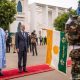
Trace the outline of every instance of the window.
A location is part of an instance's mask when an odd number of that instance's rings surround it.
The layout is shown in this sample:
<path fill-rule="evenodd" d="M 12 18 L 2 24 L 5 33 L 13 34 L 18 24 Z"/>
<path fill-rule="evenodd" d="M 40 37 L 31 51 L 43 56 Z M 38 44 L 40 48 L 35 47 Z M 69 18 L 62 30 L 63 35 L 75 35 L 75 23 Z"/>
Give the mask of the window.
<path fill-rule="evenodd" d="M 20 0 L 17 5 L 17 12 L 22 12 L 22 5 Z"/>

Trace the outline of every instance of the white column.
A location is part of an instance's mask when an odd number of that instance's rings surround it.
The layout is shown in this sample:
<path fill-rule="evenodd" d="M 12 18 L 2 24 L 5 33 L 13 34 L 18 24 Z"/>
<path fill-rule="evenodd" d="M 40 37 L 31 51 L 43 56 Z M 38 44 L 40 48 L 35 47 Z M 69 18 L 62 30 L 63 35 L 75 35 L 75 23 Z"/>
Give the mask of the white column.
<path fill-rule="evenodd" d="M 30 24 L 31 22 L 31 27 L 30 31 L 32 32 L 32 31 L 37 29 L 36 26 L 37 15 L 36 8 L 36 4 L 32 4 L 31 7 L 31 20 Z"/>
<path fill-rule="evenodd" d="M 48 28 L 48 6 L 44 6 L 43 9 L 43 23 L 46 29 L 47 26 Z"/>
<path fill-rule="evenodd" d="M 52 17 L 54 17 L 53 13 L 53 9 L 51 12 L 52 19 L 51 17 L 52 21 L 51 22 L 51 27 L 49 28 L 53 29 L 53 22 L 54 18 Z"/>
<path fill-rule="evenodd" d="M 42 13 L 43 11 L 42 16 L 43 14 L 42 18 L 43 16 L 43 28 L 46 29 L 48 28 L 48 6 L 46 5 L 43 6 L 43 10 Z M 42 30 L 42 36 L 46 36 L 46 31 Z"/>
<path fill-rule="evenodd" d="M 52 13 L 53 25 L 54 27 L 54 21 L 58 16 L 58 7 L 54 7 L 52 11 Z"/>
<path fill-rule="evenodd" d="M 58 17 L 58 7 L 56 7 L 55 10 L 55 18 Z"/>
<path fill-rule="evenodd" d="M 29 31 L 29 27 L 30 27 L 28 23 L 28 0 L 22 0 L 24 1 L 23 5 L 23 9 L 24 19 L 25 30 L 28 31 Z"/>
<path fill-rule="evenodd" d="M 52 15 L 53 25 L 54 27 L 54 21 L 56 18 L 55 14 L 56 15 L 55 9 L 52 10 Z"/>

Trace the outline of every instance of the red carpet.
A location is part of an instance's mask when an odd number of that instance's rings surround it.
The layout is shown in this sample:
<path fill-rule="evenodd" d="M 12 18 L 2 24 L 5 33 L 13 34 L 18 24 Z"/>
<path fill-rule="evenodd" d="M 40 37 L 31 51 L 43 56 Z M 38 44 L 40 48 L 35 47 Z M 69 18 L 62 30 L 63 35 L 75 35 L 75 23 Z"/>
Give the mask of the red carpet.
<path fill-rule="evenodd" d="M 2 77 L 0 77 L 0 80 L 7 80 L 20 77 L 34 74 L 45 72 L 53 70 L 52 68 L 45 64 L 41 65 L 34 66 L 28 67 L 27 66 L 28 72 L 26 73 L 22 72 L 24 73 L 18 73 L 18 69 L 9 70 L 3 71 L 4 76 Z"/>
<path fill-rule="evenodd" d="M 36 74 L 49 71 L 54 70 L 52 68 L 45 64 L 41 65 L 34 66 L 28 67 L 27 66 L 28 72 L 26 73 L 22 72 L 24 73 L 18 73 L 18 69 L 7 70 L 3 71 L 4 76 L 2 77 L 0 77 L 0 80 L 7 80 L 20 77 L 24 76 L 33 75 L 31 74 Z M 67 67 L 70 67 L 71 65 L 71 60 L 68 60 L 67 63 Z"/>

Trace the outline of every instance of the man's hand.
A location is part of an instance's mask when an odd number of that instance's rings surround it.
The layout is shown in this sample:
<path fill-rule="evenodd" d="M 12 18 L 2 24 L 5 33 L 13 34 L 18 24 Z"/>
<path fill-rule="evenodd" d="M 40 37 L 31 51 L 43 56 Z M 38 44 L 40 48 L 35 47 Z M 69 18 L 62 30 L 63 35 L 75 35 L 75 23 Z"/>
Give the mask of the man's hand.
<path fill-rule="evenodd" d="M 19 52 L 19 49 L 16 49 L 17 53 Z"/>

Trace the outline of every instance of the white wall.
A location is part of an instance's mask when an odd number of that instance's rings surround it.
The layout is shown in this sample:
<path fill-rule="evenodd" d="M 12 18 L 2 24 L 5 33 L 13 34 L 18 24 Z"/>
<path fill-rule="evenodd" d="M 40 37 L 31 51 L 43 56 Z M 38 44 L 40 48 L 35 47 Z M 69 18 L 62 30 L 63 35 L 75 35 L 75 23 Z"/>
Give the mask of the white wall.
<path fill-rule="evenodd" d="M 10 31 L 12 32 L 16 32 L 17 31 L 18 23 L 21 22 L 26 26 L 26 31 L 31 32 L 34 30 L 36 30 L 36 32 L 38 35 L 39 37 L 39 31 L 41 31 L 43 36 L 47 35 L 46 34 L 46 32 L 42 30 L 42 28 L 47 29 L 53 29 L 53 23 L 55 19 L 58 15 L 59 12 L 61 12 L 62 14 L 63 10 L 67 11 L 65 9 L 61 9 L 55 6 L 51 6 L 43 4 L 39 4 L 35 3 L 31 4 L 32 5 L 28 5 L 28 0 L 22 0 L 23 8 L 23 13 L 18 15 L 18 16 L 15 17 L 17 18 L 16 21 L 13 22 L 10 26 Z M 51 11 L 49 11 L 49 6 L 51 9 Z M 29 6 L 29 8 L 27 7 Z"/>

